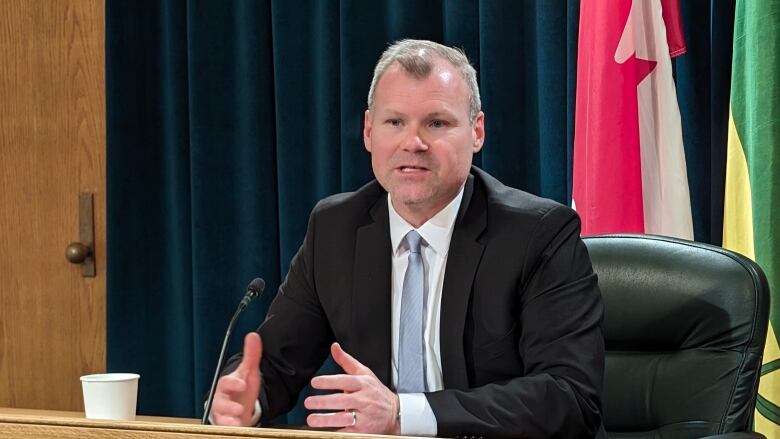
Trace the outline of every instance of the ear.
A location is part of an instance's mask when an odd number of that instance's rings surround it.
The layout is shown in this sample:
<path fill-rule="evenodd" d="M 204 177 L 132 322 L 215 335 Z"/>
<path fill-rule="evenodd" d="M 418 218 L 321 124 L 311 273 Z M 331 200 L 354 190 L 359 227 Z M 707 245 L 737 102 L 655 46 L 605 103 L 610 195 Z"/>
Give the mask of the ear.
<path fill-rule="evenodd" d="M 475 118 L 473 125 L 474 144 L 473 149 L 474 154 L 478 153 L 482 148 L 485 138 L 485 132 L 484 121 L 485 117 L 483 112 L 481 110 Z"/>
<path fill-rule="evenodd" d="M 371 121 L 371 114 L 369 110 L 366 110 L 364 114 L 364 130 L 363 128 L 364 145 L 367 151 L 371 152 L 371 138 L 370 140 L 372 126 Z"/>

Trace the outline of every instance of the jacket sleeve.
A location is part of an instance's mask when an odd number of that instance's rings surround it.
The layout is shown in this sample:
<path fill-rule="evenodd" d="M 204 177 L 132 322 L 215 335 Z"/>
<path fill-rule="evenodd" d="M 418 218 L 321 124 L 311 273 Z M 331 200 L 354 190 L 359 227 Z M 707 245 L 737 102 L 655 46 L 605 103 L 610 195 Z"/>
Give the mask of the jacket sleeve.
<path fill-rule="evenodd" d="M 604 364 L 604 343 L 601 329 L 603 305 L 586 247 L 580 238 L 579 218 L 572 210 L 558 205 L 546 212 L 529 235 L 529 251 L 516 292 L 519 303 L 516 319 L 518 331 L 516 346 L 522 362 L 514 378 L 464 390 L 447 389 L 426 394 L 437 419 L 438 436 L 461 437 L 587 438 L 601 434 L 601 396 Z"/>

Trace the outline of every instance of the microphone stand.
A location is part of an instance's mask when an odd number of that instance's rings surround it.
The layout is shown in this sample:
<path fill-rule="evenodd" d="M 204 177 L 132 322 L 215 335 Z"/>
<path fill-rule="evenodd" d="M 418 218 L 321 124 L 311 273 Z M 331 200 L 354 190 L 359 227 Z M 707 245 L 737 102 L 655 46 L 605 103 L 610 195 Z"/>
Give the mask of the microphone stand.
<path fill-rule="evenodd" d="M 252 299 L 260 295 L 263 291 L 266 283 L 260 278 L 256 278 L 248 285 L 246 293 L 239 304 L 229 323 L 222 345 L 216 368 L 210 388 L 209 395 L 201 422 L 203 425 L 207 424 L 213 401 L 216 387 L 223 364 L 226 350 L 234 325 L 240 315 Z"/>

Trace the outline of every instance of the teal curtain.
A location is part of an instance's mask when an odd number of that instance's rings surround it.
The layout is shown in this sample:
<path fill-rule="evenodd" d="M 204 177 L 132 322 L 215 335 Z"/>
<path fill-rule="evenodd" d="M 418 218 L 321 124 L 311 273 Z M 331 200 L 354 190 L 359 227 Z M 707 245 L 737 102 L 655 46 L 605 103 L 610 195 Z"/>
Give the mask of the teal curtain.
<path fill-rule="evenodd" d="M 108 204 L 107 361 L 109 370 L 140 372 L 139 414 L 199 417 L 227 322 L 251 278 L 262 276 L 267 282 L 266 294 L 247 309 L 236 328 L 230 351 L 240 350 L 242 335 L 259 325 L 302 239 L 311 207 L 321 198 L 337 192 L 353 190 L 371 179 L 370 159 L 362 144 L 363 111 L 374 64 L 387 44 L 400 38 L 425 38 L 464 48 L 478 71 L 486 119 L 487 143 L 475 162 L 507 184 L 568 204 L 570 197 L 579 2 L 571 0 L 468 0 L 294 0 L 262 1 L 148 0 L 144 1 L 106 0 L 107 180 Z M 728 63 L 711 55 L 730 45 L 730 33 L 717 42 L 710 36 L 730 29 L 730 18 L 716 0 L 685 2 L 686 35 L 689 39 L 689 53 L 676 62 L 693 195 L 696 237 L 704 242 L 719 238 L 722 180 L 721 111 L 727 111 L 727 88 L 715 90 L 717 84 L 728 84 Z M 299 407 L 280 422 L 305 423 L 305 411 Z"/>
<path fill-rule="evenodd" d="M 695 240 L 720 245 L 722 241 L 723 205 L 724 198 L 730 81 L 735 0 L 681 0 L 680 4 L 687 48 L 686 54 L 675 59 L 673 64 L 683 128 L 683 137 L 687 160 Z"/>

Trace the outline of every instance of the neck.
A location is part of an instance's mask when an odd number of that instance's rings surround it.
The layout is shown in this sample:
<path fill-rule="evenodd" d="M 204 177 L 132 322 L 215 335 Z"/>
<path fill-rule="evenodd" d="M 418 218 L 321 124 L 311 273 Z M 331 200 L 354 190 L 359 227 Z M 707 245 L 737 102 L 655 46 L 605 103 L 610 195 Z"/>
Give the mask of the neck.
<path fill-rule="evenodd" d="M 440 202 L 433 205 L 429 205 L 422 203 L 406 203 L 398 202 L 390 195 L 390 200 L 394 209 L 398 215 L 416 229 L 420 228 L 424 224 L 448 206 L 458 195 L 463 187 L 454 193 L 451 197 L 447 197 L 446 201 Z"/>
<path fill-rule="evenodd" d="M 420 228 L 424 224 L 434 216 L 441 208 L 435 211 L 426 210 L 420 209 L 419 211 L 413 208 L 408 208 L 408 206 L 400 205 L 400 206 L 393 203 L 393 207 L 401 218 L 402 218 L 416 229 Z"/>

